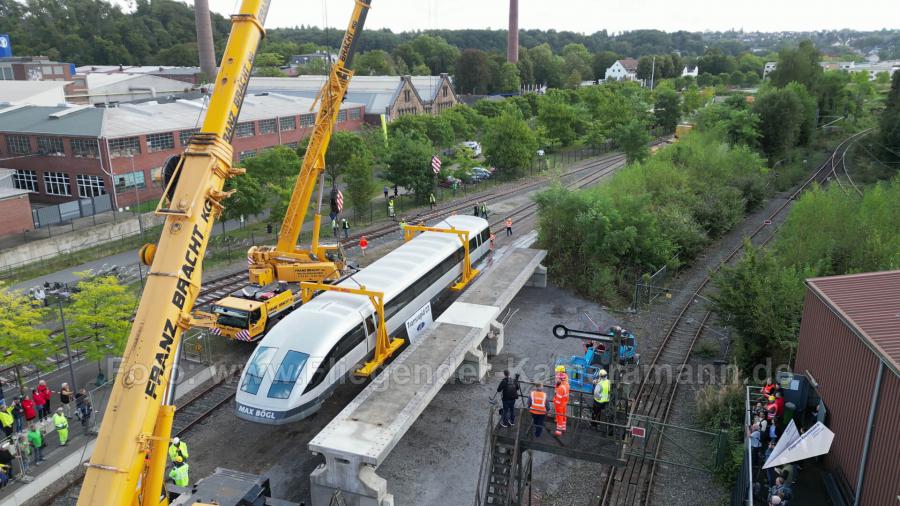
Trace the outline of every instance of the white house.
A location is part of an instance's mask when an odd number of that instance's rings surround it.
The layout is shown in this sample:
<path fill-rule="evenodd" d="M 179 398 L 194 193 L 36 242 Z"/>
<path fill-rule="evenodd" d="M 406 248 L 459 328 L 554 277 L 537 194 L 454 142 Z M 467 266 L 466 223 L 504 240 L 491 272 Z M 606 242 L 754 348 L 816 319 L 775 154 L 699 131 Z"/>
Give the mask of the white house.
<path fill-rule="evenodd" d="M 636 75 L 638 66 L 638 61 L 634 59 L 625 59 L 621 60 L 618 60 L 605 71 L 605 80 L 629 80 L 633 81 L 637 79 Z"/>
<path fill-rule="evenodd" d="M 695 66 L 684 66 L 681 76 L 684 77 L 690 76 L 696 78 L 698 75 L 698 66 L 694 65 Z"/>
<path fill-rule="evenodd" d="M 777 66 L 777 62 L 766 62 L 764 68 L 763 75 L 763 79 L 765 79 L 769 74 L 775 70 Z"/>

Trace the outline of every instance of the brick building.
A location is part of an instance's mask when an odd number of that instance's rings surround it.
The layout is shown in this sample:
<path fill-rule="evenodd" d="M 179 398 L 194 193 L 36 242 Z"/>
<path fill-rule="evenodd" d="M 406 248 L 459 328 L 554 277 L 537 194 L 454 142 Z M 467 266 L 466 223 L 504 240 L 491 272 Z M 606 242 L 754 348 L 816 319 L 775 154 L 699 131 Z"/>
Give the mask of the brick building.
<path fill-rule="evenodd" d="M 181 153 L 202 122 L 206 110 L 203 100 L 179 100 L 168 103 L 123 104 L 114 108 L 98 108 L 85 105 L 48 107 L 30 106 L 0 107 L 0 166 L 15 170 L 14 187 L 29 192 L 34 202 L 56 203 L 112 193 L 113 206 L 122 207 L 159 197 L 163 190 L 157 182 L 159 174 L 168 157 Z M 279 145 L 295 146 L 311 133 L 315 117 L 311 99 L 270 94 L 246 96 L 233 141 L 235 161 L 239 161 L 256 155 L 262 150 Z M 366 112 L 363 105 L 346 101 L 341 107 L 336 128 L 340 130 L 359 130 Z"/>
<path fill-rule="evenodd" d="M 39 81 L 71 81 L 73 76 L 73 64 L 53 61 L 45 56 L 36 56 L 34 57 L 8 57 L 0 58 L 0 80 Z"/>
<path fill-rule="evenodd" d="M 438 76 L 353 76 L 347 94 L 347 101 L 365 104 L 367 123 L 380 124 L 380 117 L 383 113 L 388 121 L 406 114 L 436 114 L 460 102 L 452 89 L 452 83 L 447 73 Z M 312 75 L 306 75 L 293 78 L 252 77 L 248 89 L 253 92 L 275 92 L 287 95 L 310 98 L 316 97 L 325 82 L 326 76 Z"/>
<path fill-rule="evenodd" d="M 0 214 L 3 218 L 0 222 L 0 237 L 21 233 L 34 229 L 28 191 L 15 188 L 13 181 L 14 171 L 0 168 Z"/>

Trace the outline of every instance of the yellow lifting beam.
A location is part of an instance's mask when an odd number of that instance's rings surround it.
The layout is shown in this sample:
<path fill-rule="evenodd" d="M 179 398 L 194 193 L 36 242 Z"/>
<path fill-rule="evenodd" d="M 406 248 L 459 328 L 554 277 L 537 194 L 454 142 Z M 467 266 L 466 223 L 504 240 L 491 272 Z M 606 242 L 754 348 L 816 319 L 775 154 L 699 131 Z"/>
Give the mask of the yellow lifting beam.
<path fill-rule="evenodd" d="M 404 237 L 404 241 L 409 241 L 414 237 L 416 232 L 433 232 L 453 234 L 457 235 L 463 244 L 464 254 L 464 258 L 461 276 L 459 281 L 451 287 L 451 290 L 458 291 L 462 290 L 478 275 L 479 271 L 473 268 L 470 257 L 469 243 L 469 231 L 456 229 L 451 226 L 450 228 L 430 227 L 422 225 L 403 225 Z"/>
<path fill-rule="evenodd" d="M 363 284 L 356 288 L 313 282 L 302 282 L 300 285 L 301 297 L 304 304 L 310 301 L 318 291 L 329 291 L 367 296 L 377 313 L 376 338 L 376 347 L 373 359 L 365 364 L 353 373 L 358 376 L 368 377 L 374 374 L 380 366 L 384 364 L 404 343 L 404 339 L 391 339 L 388 335 L 384 313 L 384 296 L 383 292 L 368 290 Z"/>

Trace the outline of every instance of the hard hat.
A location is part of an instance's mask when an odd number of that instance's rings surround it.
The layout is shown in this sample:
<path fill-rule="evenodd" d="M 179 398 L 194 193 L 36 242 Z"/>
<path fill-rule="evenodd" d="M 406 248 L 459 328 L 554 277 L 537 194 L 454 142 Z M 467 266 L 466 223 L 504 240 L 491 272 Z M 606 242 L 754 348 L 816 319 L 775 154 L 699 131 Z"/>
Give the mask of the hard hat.
<path fill-rule="evenodd" d="M 770 395 L 768 398 L 769 401 L 775 401 L 775 397 L 774 395 Z"/>
<path fill-rule="evenodd" d="M 780 496 L 775 495 L 770 498 L 770 500 L 771 504 L 775 505 L 779 505 L 781 504 L 781 500 Z"/>
<path fill-rule="evenodd" d="M 183 458 L 181 455 L 177 455 L 174 460 L 174 462 L 178 463 L 182 463 L 184 459 Z"/>
<path fill-rule="evenodd" d="M 605 369 L 601 369 L 599 372 L 599 375 L 602 377 L 606 377 L 607 375 L 607 371 Z"/>
<path fill-rule="evenodd" d="M 173 444 L 177 445 L 181 442 L 180 441 L 179 437 L 174 437 L 172 441 Z"/>
<path fill-rule="evenodd" d="M 59 413 L 62 413 L 64 411 L 63 407 L 58 407 L 56 411 Z"/>
<path fill-rule="evenodd" d="M 562 365 L 557 365 L 555 369 L 555 372 L 559 373 L 561 372 L 565 372 L 565 367 Z"/>

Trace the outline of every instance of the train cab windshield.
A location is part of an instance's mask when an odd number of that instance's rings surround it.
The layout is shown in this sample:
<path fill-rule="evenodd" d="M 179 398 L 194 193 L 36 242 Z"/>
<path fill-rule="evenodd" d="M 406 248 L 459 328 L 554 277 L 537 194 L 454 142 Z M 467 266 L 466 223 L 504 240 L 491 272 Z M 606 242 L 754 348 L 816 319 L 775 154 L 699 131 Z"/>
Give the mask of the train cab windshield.
<path fill-rule="evenodd" d="M 266 370 L 270 365 L 274 356 L 277 352 L 277 348 L 271 347 L 259 346 L 250 361 L 247 365 L 244 372 L 244 379 L 240 387 L 242 391 L 246 392 L 252 395 L 256 395 L 264 377 Z"/>
<path fill-rule="evenodd" d="M 288 398 L 295 384 L 300 373 L 304 367 L 309 357 L 308 354 L 292 350 L 288 351 L 276 372 L 268 392 L 268 398 L 284 399 Z"/>

